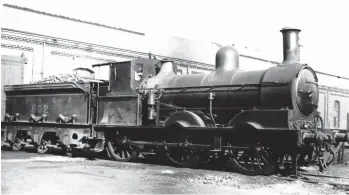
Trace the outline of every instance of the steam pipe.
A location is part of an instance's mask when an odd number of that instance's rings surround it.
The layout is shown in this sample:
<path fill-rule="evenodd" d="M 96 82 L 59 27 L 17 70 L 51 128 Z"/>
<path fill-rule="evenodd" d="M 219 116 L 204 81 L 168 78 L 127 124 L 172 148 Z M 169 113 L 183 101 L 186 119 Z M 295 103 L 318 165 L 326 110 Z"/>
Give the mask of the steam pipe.
<path fill-rule="evenodd" d="M 282 32 L 283 36 L 283 55 L 284 57 L 282 65 L 286 65 L 291 63 L 295 63 L 300 61 L 300 53 L 299 40 L 299 36 L 298 36 L 301 31 L 300 29 L 292 28 L 283 28 L 283 29 L 279 31 Z"/>

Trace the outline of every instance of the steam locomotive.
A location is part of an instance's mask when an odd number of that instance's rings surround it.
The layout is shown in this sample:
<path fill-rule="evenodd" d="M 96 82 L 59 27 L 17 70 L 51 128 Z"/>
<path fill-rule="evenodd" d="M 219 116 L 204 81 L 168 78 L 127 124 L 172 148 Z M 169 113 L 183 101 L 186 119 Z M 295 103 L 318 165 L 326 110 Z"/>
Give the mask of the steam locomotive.
<path fill-rule="evenodd" d="M 86 82 L 72 82 L 5 86 L 6 99 L 6 114 L 2 123 L 2 138 L 16 151 L 24 147 L 33 146 L 40 153 L 46 153 L 51 148 L 59 148 L 65 150 L 67 154 L 73 156 L 76 150 L 82 150 L 92 154 L 107 151 L 110 157 L 117 161 L 128 161 L 149 155 L 162 154 L 174 165 L 184 167 L 193 167 L 216 161 L 229 164 L 240 172 L 248 175 L 269 174 L 286 167 L 296 173 L 299 166 L 308 163 L 317 163 L 320 169 L 324 169 L 333 162 L 335 153 L 330 144 L 349 141 L 349 132 L 326 133 L 317 125 L 317 109 L 319 98 L 318 79 L 316 74 L 310 66 L 299 62 L 300 56 L 298 38 L 300 29 L 286 28 L 281 30 L 283 37 L 283 50 L 284 60 L 282 64 L 265 70 L 251 71 L 240 71 L 239 66 L 239 54 L 232 46 L 221 47 L 216 54 L 216 70 L 210 73 L 198 75 L 176 75 L 176 67 L 171 60 L 142 59 L 93 65 L 93 67 L 109 66 L 109 81 L 93 80 Z"/>

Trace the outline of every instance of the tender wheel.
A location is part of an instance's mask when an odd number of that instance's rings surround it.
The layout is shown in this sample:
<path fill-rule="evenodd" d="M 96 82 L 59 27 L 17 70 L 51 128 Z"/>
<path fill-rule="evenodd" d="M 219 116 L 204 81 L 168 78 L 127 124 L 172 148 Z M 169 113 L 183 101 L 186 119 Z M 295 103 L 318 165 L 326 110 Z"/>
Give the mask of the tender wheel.
<path fill-rule="evenodd" d="M 42 138 L 41 142 L 37 147 L 37 152 L 40 154 L 45 154 L 49 151 L 49 147 L 48 149 L 47 144 L 51 144 L 51 143 L 50 139 L 49 141 L 47 141 L 43 139 Z"/>
<path fill-rule="evenodd" d="M 198 166 L 199 162 L 199 156 L 197 152 L 193 149 L 188 148 L 176 147 L 169 147 L 165 148 L 165 157 L 172 163 L 176 166 L 181 167 L 194 167 Z"/>
<path fill-rule="evenodd" d="M 13 143 L 12 146 L 12 150 L 15 151 L 20 151 L 22 149 L 22 145 L 18 143 Z"/>
<path fill-rule="evenodd" d="M 241 173 L 252 176 L 264 174 L 264 175 L 268 175 L 274 173 L 275 167 L 273 163 L 272 156 L 270 150 L 262 146 L 255 146 L 250 149 L 246 150 L 239 150 L 234 152 L 233 155 L 232 162 L 234 167 L 238 169 Z"/>
<path fill-rule="evenodd" d="M 126 162 L 130 161 L 133 157 L 134 156 L 133 154 L 135 151 L 133 147 L 127 144 L 125 144 L 126 140 L 125 138 L 117 138 L 116 142 L 106 141 L 107 151 L 111 158 L 116 161 Z"/>
<path fill-rule="evenodd" d="M 16 139 L 14 143 L 13 143 L 11 147 L 13 151 L 19 151 L 24 147 L 20 144 L 21 142 L 21 140 L 17 138 Z"/>

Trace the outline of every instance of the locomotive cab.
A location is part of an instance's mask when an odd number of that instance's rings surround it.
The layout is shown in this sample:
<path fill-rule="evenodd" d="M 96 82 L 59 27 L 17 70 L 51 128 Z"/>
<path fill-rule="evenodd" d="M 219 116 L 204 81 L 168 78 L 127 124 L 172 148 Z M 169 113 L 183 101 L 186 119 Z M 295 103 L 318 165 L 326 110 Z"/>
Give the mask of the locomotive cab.
<path fill-rule="evenodd" d="M 92 67 L 105 66 L 109 66 L 109 85 L 108 92 L 98 97 L 98 113 L 97 124 L 104 125 L 126 125 L 137 126 L 142 125 L 142 108 L 143 101 L 139 91 L 140 86 L 145 85 L 149 79 L 158 77 L 161 73 L 156 70 L 164 64 L 168 60 L 144 59 L 137 59 L 135 60 L 103 64 L 95 65 Z"/>
<path fill-rule="evenodd" d="M 136 89 L 140 86 L 143 81 L 156 75 L 155 69 L 157 64 L 162 62 L 161 61 L 152 59 L 138 59 L 136 60 L 123 62 L 111 63 L 109 71 L 109 79 L 110 83 L 109 88 L 109 92 L 105 95 L 110 96 L 125 94 L 136 94 Z"/>

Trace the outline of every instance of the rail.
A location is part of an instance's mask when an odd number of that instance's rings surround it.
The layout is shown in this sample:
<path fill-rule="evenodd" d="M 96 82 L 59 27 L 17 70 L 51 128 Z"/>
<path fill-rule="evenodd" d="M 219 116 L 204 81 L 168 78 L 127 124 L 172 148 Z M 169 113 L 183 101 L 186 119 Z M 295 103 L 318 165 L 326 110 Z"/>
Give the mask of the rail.
<path fill-rule="evenodd" d="M 328 175 L 311 174 L 305 173 L 301 173 L 297 176 L 286 177 L 280 176 L 271 176 L 271 178 L 288 181 L 301 181 L 306 183 L 319 184 L 326 184 L 338 187 L 349 189 L 349 178 L 345 177 L 334 176 Z M 316 179 L 316 177 L 327 178 L 334 178 L 338 179 L 347 180 L 345 181 L 337 182 L 332 180 L 324 179 Z"/>

